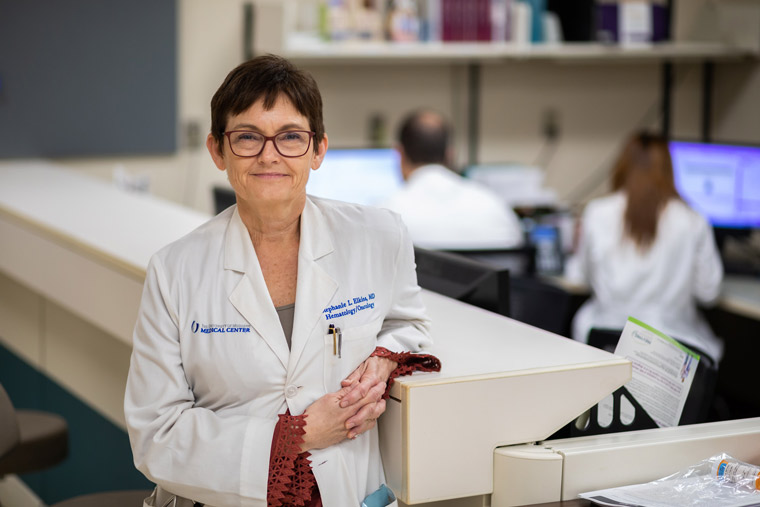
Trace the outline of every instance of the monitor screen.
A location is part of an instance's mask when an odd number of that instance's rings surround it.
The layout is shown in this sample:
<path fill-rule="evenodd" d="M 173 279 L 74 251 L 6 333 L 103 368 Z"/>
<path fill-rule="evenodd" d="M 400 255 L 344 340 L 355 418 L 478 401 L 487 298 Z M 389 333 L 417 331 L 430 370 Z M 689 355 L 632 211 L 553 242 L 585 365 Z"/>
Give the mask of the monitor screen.
<path fill-rule="evenodd" d="M 445 252 L 451 253 L 500 268 L 509 270 L 510 276 L 517 275 L 521 275 L 530 276 L 536 274 L 536 247 L 530 243 L 523 246 L 505 249 L 469 250 L 456 250 L 446 249 Z"/>
<path fill-rule="evenodd" d="M 760 147 L 674 141 L 670 141 L 670 151 L 673 162 L 675 185 L 682 198 L 694 208 L 705 216 L 714 227 L 741 228 L 760 228 Z"/>
<path fill-rule="evenodd" d="M 386 149 L 328 149 L 322 164 L 318 170 L 311 172 L 306 188 L 307 193 L 315 196 L 368 205 L 380 205 L 404 184 L 400 173 L 399 156 L 396 150 L 388 148 Z"/>
<path fill-rule="evenodd" d="M 489 264 L 472 260 L 457 254 L 414 247 L 418 284 L 426 289 L 473 305 L 506 316 L 510 316 L 509 299 L 509 270 Z"/>

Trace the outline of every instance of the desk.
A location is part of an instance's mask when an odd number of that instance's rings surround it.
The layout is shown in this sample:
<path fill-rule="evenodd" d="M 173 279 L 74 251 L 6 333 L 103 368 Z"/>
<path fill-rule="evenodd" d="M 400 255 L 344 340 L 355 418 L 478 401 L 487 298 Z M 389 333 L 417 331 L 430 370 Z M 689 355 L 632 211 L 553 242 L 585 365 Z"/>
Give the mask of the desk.
<path fill-rule="evenodd" d="M 208 220 L 209 216 L 149 195 L 126 192 L 104 182 L 91 179 L 45 162 L 0 163 L 0 237 L 4 238 L 0 251 L 0 269 L 19 282 L 42 293 L 52 300 L 129 344 L 136 314 L 135 295 L 140 295 L 148 261 L 157 248 L 177 239 Z M 63 264 L 70 269 L 59 269 Z"/>
<path fill-rule="evenodd" d="M 206 220 L 205 216 L 153 198 L 120 192 L 107 184 L 43 164 L 0 163 L 0 328 L 1 341 L 123 429 L 122 401 L 131 348 L 131 326 L 139 301 L 142 282 L 150 253 Z M 442 359 L 443 371 L 400 378 L 394 385 L 386 414 L 381 419 L 382 448 L 389 483 L 409 504 L 463 496 L 462 501 L 444 501 L 445 506 L 486 505 L 493 486 L 494 447 L 541 440 L 627 380 L 631 365 L 625 360 L 506 318 L 426 291 L 422 294 L 433 322 L 434 353 Z M 575 507 L 585 504 L 567 500 L 563 505 Z M 103 196 L 94 204 L 91 196 Z"/>
<path fill-rule="evenodd" d="M 723 280 L 721 292 L 715 306 L 726 311 L 749 318 L 760 320 L 760 277 L 755 277 L 740 275 L 726 275 Z M 560 276 L 548 276 L 542 278 L 562 288 L 571 294 L 578 296 L 590 296 L 590 290 L 587 285 L 574 283 Z"/>
<path fill-rule="evenodd" d="M 722 291 L 717 307 L 726 311 L 749 318 L 760 321 L 760 277 L 743 276 L 735 275 L 728 275 L 724 278 Z"/>
<path fill-rule="evenodd" d="M 208 217 L 154 198 L 122 192 L 109 185 L 42 163 L 0 163 L 0 256 L 0 307 L 12 309 L 0 316 L 0 333 L 3 343 L 123 428 L 122 402 L 131 348 L 131 333 L 150 254 L 205 221 Z M 442 360 L 443 371 L 400 378 L 393 387 L 387 412 L 381 420 L 382 448 L 389 482 L 407 503 L 489 495 L 493 486 L 493 449 L 498 446 L 544 439 L 630 378 L 629 361 L 495 314 L 423 290 L 423 298 L 432 319 L 435 344 L 431 352 Z M 456 464 L 461 460 L 468 464 L 464 470 Z"/>
<path fill-rule="evenodd" d="M 380 420 L 381 445 L 388 483 L 404 503 L 414 503 L 490 494 L 493 489 L 493 451 L 495 447 L 545 439 L 604 396 L 629 375 L 629 366 L 611 356 L 597 355 L 595 349 L 539 329 L 431 292 L 423 291 L 423 297 L 431 319 L 434 344 L 431 352 L 441 359 L 443 367 L 440 373 L 399 378 L 392 388 L 386 414 Z M 465 468 L 456 463 L 467 463 Z"/>
<path fill-rule="evenodd" d="M 723 280 L 720 297 L 714 306 L 703 311 L 714 333 L 725 341 L 724 355 L 720 364 L 716 392 L 717 402 L 713 408 L 715 413 L 710 415 L 715 419 L 722 420 L 752 417 L 760 417 L 760 392 L 751 380 L 750 375 L 757 368 L 755 361 L 760 355 L 760 278 L 750 276 L 726 275 Z M 557 285 L 578 298 L 589 295 L 589 287 L 575 284 L 561 277 L 545 277 L 546 280 Z"/>
<path fill-rule="evenodd" d="M 131 347 L 131 339 L 147 264 L 153 252 L 206 221 L 208 216 L 149 195 L 134 194 L 43 161 L 0 162 L 0 267 L 0 336 L 5 346 L 76 395 L 118 426 L 124 428 L 122 400 Z"/>

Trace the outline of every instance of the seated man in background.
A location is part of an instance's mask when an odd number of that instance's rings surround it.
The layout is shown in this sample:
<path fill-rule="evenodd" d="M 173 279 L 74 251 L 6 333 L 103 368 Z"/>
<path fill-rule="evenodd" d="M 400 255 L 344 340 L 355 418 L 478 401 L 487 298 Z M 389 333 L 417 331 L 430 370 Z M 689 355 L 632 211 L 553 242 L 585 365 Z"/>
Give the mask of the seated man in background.
<path fill-rule="evenodd" d="M 399 213 L 407 226 L 414 244 L 423 248 L 457 250 L 514 248 L 522 245 L 524 236 L 518 218 L 505 202 L 486 188 L 463 178 L 448 168 L 452 151 L 450 146 L 451 128 L 441 114 L 428 110 L 419 110 L 410 114 L 403 120 L 398 133 L 398 146 L 402 176 L 406 183 L 402 189 L 382 206 Z"/>

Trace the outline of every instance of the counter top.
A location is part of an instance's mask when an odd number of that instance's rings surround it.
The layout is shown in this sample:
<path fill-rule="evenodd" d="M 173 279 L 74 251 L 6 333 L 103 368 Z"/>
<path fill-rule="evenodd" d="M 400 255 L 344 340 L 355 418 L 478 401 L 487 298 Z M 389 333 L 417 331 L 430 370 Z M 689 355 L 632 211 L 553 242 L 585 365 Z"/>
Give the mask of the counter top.
<path fill-rule="evenodd" d="M 741 275 L 729 275 L 724 276 L 720 295 L 716 303 L 718 308 L 750 318 L 760 320 L 760 277 Z M 590 295 L 590 290 L 587 285 L 574 283 L 560 276 L 553 276 L 544 278 L 570 293 L 577 295 Z"/>
<path fill-rule="evenodd" d="M 128 192 L 115 186 L 57 166 L 49 161 L 7 161 L 0 163 L 0 213 L 29 225 L 55 238 L 59 242 L 116 266 L 142 281 L 151 255 L 159 248 L 177 239 L 208 220 L 210 216 L 151 195 Z"/>

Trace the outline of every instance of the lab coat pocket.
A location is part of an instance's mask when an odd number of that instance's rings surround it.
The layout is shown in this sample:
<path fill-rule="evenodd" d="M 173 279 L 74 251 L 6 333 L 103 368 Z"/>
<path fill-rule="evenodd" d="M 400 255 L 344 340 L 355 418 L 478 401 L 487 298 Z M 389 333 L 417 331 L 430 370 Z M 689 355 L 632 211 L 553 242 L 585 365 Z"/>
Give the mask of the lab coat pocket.
<path fill-rule="evenodd" d="M 353 327 L 341 328 L 341 338 L 331 333 L 325 334 L 323 351 L 324 359 L 324 376 L 325 388 L 327 392 L 334 392 L 340 389 L 340 382 L 350 375 L 375 349 L 377 336 L 382 326 L 383 319 L 381 318 L 362 325 Z"/>

